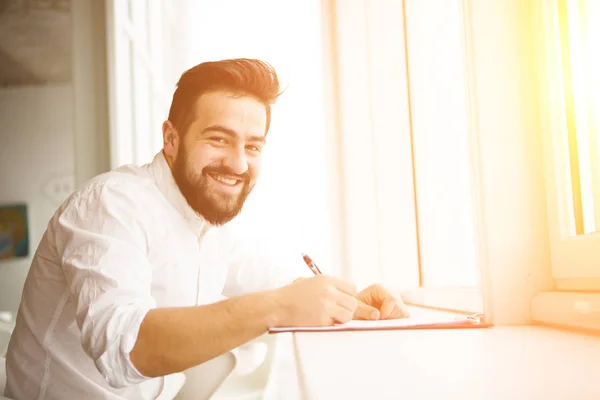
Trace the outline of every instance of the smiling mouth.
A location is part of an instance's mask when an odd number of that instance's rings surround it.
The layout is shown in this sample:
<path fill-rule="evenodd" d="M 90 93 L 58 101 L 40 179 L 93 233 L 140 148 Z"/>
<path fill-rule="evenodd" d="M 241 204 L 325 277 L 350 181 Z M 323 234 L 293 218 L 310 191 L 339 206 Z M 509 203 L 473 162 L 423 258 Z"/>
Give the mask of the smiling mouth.
<path fill-rule="evenodd" d="M 242 181 L 241 179 L 235 178 L 222 175 L 213 173 L 209 173 L 209 176 L 218 182 L 222 184 L 230 187 L 234 187 L 243 182 Z"/>

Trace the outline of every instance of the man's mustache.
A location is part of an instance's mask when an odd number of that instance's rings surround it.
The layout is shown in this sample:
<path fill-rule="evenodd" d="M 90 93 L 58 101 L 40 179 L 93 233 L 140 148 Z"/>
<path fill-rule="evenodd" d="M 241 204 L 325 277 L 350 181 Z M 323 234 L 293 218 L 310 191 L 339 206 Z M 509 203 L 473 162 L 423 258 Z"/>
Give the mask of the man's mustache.
<path fill-rule="evenodd" d="M 204 174 L 208 174 L 210 173 L 222 175 L 234 177 L 244 182 L 248 182 L 250 179 L 250 174 L 248 170 L 242 174 L 238 174 L 233 171 L 229 168 L 225 167 L 205 167 L 202 172 Z"/>

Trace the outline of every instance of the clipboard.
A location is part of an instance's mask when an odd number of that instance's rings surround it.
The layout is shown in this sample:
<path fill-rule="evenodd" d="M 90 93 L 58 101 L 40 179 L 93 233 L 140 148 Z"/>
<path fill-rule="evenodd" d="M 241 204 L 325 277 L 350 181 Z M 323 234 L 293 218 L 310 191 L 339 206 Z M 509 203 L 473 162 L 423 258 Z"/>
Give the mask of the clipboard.
<path fill-rule="evenodd" d="M 328 326 L 281 327 L 271 328 L 268 334 L 274 334 L 288 332 L 337 332 L 360 331 L 406 330 L 424 330 L 447 329 L 481 329 L 493 327 L 493 324 L 485 323 L 481 314 L 477 314 L 459 319 L 454 318 L 442 319 L 421 318 L 417 319 L 412 318 L 389 320 L 382 320 L 370 321 L 356 320 L 343 324 L 339 324 Z"/>

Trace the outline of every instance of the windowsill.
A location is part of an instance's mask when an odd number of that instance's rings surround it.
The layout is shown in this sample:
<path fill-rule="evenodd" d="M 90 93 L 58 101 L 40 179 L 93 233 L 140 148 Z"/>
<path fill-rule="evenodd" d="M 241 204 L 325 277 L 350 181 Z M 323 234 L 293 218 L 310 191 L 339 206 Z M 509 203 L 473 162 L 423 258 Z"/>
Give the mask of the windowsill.
<path fill-rule="evenodd" d="M 581 292 L 556 291 L 539 293 L 531 300 L 531 312 L 533 324 L 537 324 L 565 330 L 571 330 L 582 332 L 600 333 L 600 292 Z M 409 306 L 459 314 L 483 313 L 482 299 L 476 288 L 431 288 L 423 287 L 418 289 L 402 293 L 402 299 Z"/>
<path fill-rule="evenodd" d="M 539 326 L 503 326 L 490 329 L 357 332 L 331 332 L 319 334 L 295 333 L 287 337 L 293 349 L 294 367 L 285 386 L 286 393 L 296 398 L 324 399 L 331 398 L 399 398 L 526 399 L 541 398 L 551 400 L 597 398 L 600 393 L 600 383 L 594 376 L 600 364 L 600 344 L 598 337 L 567 332 Z M 356 368 L 357 365 L 391 366 L 388 368 Z M 273 369 L 278 370 L 277 359 Z"/>
<path fill-rule="evenodd" d="M 533 298 L 531 304 L 532 319 L 536 323 L 542 324 L 564 329 L 568 329 L 596 333 L 600 333 L 600 293 L 582 292 L 556 292 L 544 292 L 540 293 Z"/>
<path fill-rule="evenodd" d="M 462 314 L 468 314 L 483 313 L 483 303 L 481 293 L 474 287 L 422 287 L 418 289 L 403 292 L 401 296 L 404 302 L 409 305 Z"/>

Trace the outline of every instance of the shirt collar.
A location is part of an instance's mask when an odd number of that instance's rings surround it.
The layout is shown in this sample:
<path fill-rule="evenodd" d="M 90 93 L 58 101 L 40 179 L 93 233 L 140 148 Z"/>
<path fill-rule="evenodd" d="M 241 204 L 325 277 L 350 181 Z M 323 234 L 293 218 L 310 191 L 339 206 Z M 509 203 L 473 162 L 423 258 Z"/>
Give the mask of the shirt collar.
<path fill-rule="evenodd" d="M 193 210 L 184 197 L 175 181 L 171 170 L 162 151 L 160 151 L 154 158 L 150 166 L 150 170 L 159 189 L 172 206 L 186 219 L 197 236 L 204 230 L 210 228 L 210 224 Z"/>

